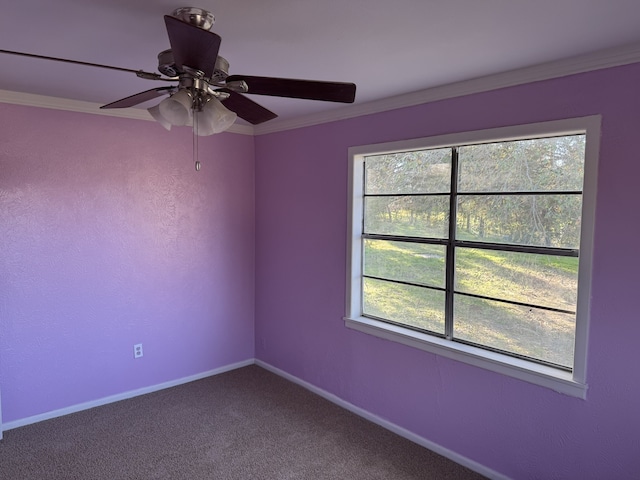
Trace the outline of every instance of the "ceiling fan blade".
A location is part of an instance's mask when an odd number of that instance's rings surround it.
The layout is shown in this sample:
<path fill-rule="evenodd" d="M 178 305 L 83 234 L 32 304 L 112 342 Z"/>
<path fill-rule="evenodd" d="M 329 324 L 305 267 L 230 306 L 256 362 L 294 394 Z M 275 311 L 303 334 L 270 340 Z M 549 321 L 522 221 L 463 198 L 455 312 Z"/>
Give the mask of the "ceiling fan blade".
<path fill-rule="evenodd" d="M 169 93 L 177 87 L 171 86 L 169 87 L 161 87 L 148 90 L 116 101 L 100 107 L 101 109 L 124 108 L 131 107 Z"/>
<path fill-rule="evenodd" d="M 238 116 L 252 124 L 255 125 L 271 120 L 277 117 L 276 114 L 265 108 L 243 95 L 228 89 L 221 89 L 219 90 L 230 94 L 226 100 L 221 100 L 224 106 L 238 115 Z"/>
<path fill-rule="evenodd" d="M 317 81 L 267 77 L 236 75 L 232 75 L 226 78 L 226 82 L 244 81 L 248 87 L 248 91 L 244 93 L 306 99 L 347 103 L 352 103 L 355 99 L 356 85 L 352 83 Z"/>
<path fill-rule="evenodd" d="M 214 71 L 217 57 L 221 42 L 221 37 L 216 34 L 185 22 L 169 15 L 165 15 L 164 18 L 174 60 L 177 67 L 180 71 L 184 65 L 185 66 L 204 72 L 205 78 L 210 78 Z"/>
<path fill-rule="evenodd" d="M 100 68 L 120 71 L 134 73 L 140 78 L 155 80 L 172 80 L 174 79 L 165 78 L 156 73 L 149 72 L 114 66 L 87 62 L 69 59 L 28 53 L 15 51 L 5 50 L 0 49 L 0 53 L 31 58 L 41 59 L 53 61 Z"/>

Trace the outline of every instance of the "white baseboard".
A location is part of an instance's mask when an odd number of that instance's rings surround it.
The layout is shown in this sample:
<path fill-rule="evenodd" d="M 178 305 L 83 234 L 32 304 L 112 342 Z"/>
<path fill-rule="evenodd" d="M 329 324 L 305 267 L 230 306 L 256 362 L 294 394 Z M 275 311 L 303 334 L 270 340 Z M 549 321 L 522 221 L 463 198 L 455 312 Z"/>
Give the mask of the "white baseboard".
<path fill-rule="evenodd" d="M 208 371 L 155 385 L 134 390 L 71 406 L 56 410 L 51 411 L 2 424 L 0 431 L 0 440 L 2 437 L 1 432 L 73 413 L 146 394 L 209 377 L 254 364 L 254 359 L 252 358 L 244 361 L 224 366 Z"/>
<path fill-rule="evenodd" d="M 432 451 L 493 480 L 509 480 L 509 477 L 499 473 L 477 462 L 444 447 L 414 433 L 350 403 L 333 394 L 311 384 L 303 380 L 260 360 L 256 359 L 255 364 L 271 372 L 303 387 L 312 392 L 341 407 L 378 425 Z"/>

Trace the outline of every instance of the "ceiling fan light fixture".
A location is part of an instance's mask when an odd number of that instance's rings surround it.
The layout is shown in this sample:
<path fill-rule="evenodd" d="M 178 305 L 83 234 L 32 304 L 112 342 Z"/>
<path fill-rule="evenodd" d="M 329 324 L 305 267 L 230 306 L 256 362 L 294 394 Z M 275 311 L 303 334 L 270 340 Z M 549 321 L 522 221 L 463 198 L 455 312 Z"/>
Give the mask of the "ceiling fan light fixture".
<path fill-rule="evenodd" d="M 213 115 L 215 128 L 214 133 L 219 133 L 227 130 L 233 125 L 237 118 L 237 114 L 224 106 L 221 101 L 214 97 L 213 96 L 205 107 L 205 111 L 212 112 L 209 114 Z"/>
<path fill-rule="evenodd" d="M 200 112 L 196 112 L 197 122 L 194 122 L 194 130 L 197 136 L 206 136 L 223 132 L 227 130 L 233 125 L 237 118 L 237 114 L 226 108 L 217 98 L 212 96 L 204 106 Z"/>
<path fill-rule="evenodd" d="M 196 112 L 194 114 L 193 129 L 194 133 L 198 136 L 209 136 L 215 133 L 215 128 L 214 123 L 209 115 L 207 115 L 205 111 Z"/>
<path fill-rule="evenodd" d="M 159 105 L 157 105 L 152 107 L 147 109 L 147 110 L 153 118 L 156 121 L 163 127 L 167 130 L 170 131 L 172 126 L 162 115 L 160 111 Z"/>
<path fill-rule="evenodd" d="M 173 95 L 163 100 L 158 106 L 158 111 L 164 120 L 174 126 L 182 126 L 187 124 L 190 118 L 192 105 L 192 96 L 187 90 L 182 89 Z"/>

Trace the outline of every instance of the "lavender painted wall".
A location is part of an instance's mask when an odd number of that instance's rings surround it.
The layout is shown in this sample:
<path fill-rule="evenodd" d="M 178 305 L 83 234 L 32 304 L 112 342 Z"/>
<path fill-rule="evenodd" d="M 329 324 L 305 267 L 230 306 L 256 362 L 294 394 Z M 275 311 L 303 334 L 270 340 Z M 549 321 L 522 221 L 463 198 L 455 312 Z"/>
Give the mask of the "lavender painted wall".
<path fill-rule="evenodd" d="M 187 128 L 168 132 L 149 122 L 0 104 L 0 382 L 3 422 L 7 422 L 203 372 L 254 357 L 254 139 L 250 136 L 226 134 L 200 139 L 201 171 L 195 173 L 192 160 L 192 140 Z M 144 343 L 144 358 L 133 360 L 133 344 Z"/>
<path fill-rule="evenodd" d="M 640 94 L 640 63 L 463 97 L 333 123 L 261 136 L 256 138 L 256 357 L 497 472 L 518 479 L 624 479 L 640 477 L 640 383 L 637 371 L 640 333 L 637 304 L 640 266 L 637 241 L 640 237 L 638 183 L 640 176 Z M 589 391 L 586 401 L 562 395 L 541 387 L 347 329 L 341 320 L 345 310 L 347 174 L 347 150 L 350 146 L 589 115 L 602 114 L 602 136 L 599 174 L 588 370 Z"/>

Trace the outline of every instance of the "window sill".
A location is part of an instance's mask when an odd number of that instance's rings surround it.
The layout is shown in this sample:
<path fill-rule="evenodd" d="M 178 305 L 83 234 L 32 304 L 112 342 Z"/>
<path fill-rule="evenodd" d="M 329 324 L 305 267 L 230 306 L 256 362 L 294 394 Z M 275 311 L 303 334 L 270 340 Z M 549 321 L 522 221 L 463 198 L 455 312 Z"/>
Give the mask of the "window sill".
<path fill-rule="evenodd" d="M 443 339 L 364 317 L 350 318 L 344 317 L 345 325 L 349 328 L 381 338 L 393 341 L 449 358 L 551 389 L 560 393 L 579 398 L 585 399 L 588 386 L 575 380 L 572 373 L 520 359 Z"/>

